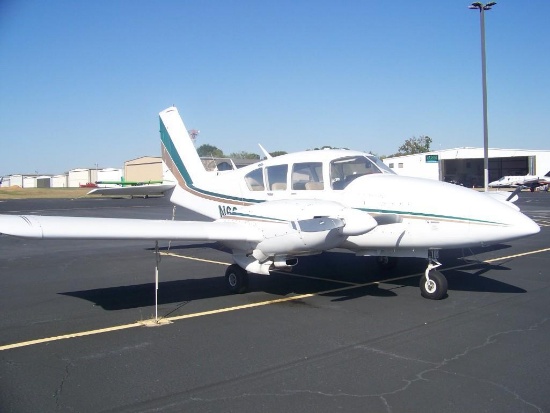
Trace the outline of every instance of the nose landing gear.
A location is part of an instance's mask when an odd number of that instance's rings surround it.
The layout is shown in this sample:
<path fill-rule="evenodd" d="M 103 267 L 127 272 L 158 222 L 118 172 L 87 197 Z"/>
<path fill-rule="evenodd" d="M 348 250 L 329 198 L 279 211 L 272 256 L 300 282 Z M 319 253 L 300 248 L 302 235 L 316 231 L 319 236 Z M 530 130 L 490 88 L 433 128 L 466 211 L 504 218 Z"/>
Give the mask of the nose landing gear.
<path fill-rule="evenodd" d="M 429 299 L 438 300 L 443 298 L 447 295 L 448 285 L 447 280 L 441 272 L 435 269 L 442 264 L 437 261 L 438 255 L 438 250 L 430 250 L 428 258 L 429 262 L 424 274 L 421 278 L 419 284 L 422 296 Z"/>

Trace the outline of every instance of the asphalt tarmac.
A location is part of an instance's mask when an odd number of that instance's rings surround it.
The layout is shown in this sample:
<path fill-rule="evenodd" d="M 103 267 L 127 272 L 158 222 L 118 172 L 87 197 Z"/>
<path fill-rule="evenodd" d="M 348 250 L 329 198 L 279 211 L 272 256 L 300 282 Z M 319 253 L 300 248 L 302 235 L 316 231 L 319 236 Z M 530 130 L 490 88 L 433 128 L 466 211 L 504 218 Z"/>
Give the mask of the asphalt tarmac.
<path fill-rule="evenodd" d="M 421 298 L 418 283 L 425 261 L 403 258 L 391 273 L 382 272 L 371 259 L 343 252 L 328 252 L 319 256 L 302 258 L 292 273 L 276 273 L 271 276 L 251 276 L 251 291 L 241 295 L 228 294 L 223 276 L 231 257 L 216 244 L 178 243 L 160 245 L 161 251 L 158 316 L 168 324 L 148 328 L 141 323 L 155 316 L 154 297 L 155 256 L 153 243 L 137 241 L 39 241 L 0 236 L 0 412 L 15 412 L 447 412 L 550 412 L 550 193 L 523 193 L 517 205 L 542 226 L 539 235 L 483 249 L 441 252 L 440 257 L 449 285 L 448 297 L 438 302 Z M 140 199 L 15 200 L 0 202 L 0 213 L 171 219 L 173 207 L 164 198 Z M 177 208 L 176 219 L 201 219 L 196 214 Z"/>

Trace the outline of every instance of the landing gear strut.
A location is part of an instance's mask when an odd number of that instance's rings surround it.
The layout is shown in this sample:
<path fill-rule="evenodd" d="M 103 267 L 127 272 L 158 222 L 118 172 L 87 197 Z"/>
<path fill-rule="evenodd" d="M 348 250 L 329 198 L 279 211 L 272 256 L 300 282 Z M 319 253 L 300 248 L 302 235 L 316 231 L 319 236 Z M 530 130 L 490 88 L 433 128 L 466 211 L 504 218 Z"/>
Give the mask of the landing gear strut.
<path fill-rule="evenodd" d="M 430 250 L 428 267 L 426 268 L 425 273 L 420 280 L 420 285 L 421 295 L 426 298 L 436 300 L 442 299 L 446 296 L 448 287 L 447 279 L 445 277 L 442 273 L 435 269 L 441 265 L 437 260 L 438 256 L 438 250 Z"/>
<path fill-rule="evenodd" d="M 227 269 L 225 273 L 226 280 L 230 291 L 233 293 L 241 294 L 246 292 L 248 289 L 248 272 L 236 264 L 231 264 Z"/>

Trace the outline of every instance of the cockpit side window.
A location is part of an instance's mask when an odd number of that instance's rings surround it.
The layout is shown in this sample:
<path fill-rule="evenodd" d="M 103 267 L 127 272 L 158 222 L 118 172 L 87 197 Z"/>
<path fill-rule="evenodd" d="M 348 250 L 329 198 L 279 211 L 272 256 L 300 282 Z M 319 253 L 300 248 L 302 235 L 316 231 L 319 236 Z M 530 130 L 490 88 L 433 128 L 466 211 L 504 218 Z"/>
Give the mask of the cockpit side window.
<path fill-rule="evenodd" d="M 332 188 L 336 190 L 344 189 L 348 184 L 359 176 L 382 173 L 387 173 L 387 167 L 385 167 L 383 171 L 376 163 L 377 158 L 373 157 L 372 161 L 370 157 L 360 156 L 336 159 L 330 163 L 330 176 Z"/>
<path fill-rule="evenodd" d="M 262 191 L 265 189 L 263 177 L 262 168 L 259 168 L 252 171 L 245 176 L 245 181 L 247 186 L 249 190 L 254 191 Z"/>
<path fill-rule="evenodd" d="M 266 168 L 266 172 L 268 190 L 272 191 L 285 190 L 287 189 L 287 179 L 288 165 L 279 165 L 271 166 Z"/>
<path fill-rule="evenodd" d="M 320 190 L 324 189 L 324 186 L 322 172 L 322 162 L 307 162 L 305 163 L 297 163 L 293 165 L 291 178 L 293 190 Z"/>

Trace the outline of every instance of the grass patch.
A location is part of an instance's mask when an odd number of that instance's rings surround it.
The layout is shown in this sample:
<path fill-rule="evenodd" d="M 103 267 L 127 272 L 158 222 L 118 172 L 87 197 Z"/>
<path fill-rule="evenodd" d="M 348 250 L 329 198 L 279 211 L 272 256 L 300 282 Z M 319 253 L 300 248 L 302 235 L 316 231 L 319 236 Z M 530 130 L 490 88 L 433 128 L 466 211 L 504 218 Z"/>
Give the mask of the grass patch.
<path fill-rule="evenodd" d="M 0 188 L 0 200 L 13 199 L 60 199 L 77 198 L 85 196 L 92 188 L 29 188 L 9 187 L 7 188 Z"/>

